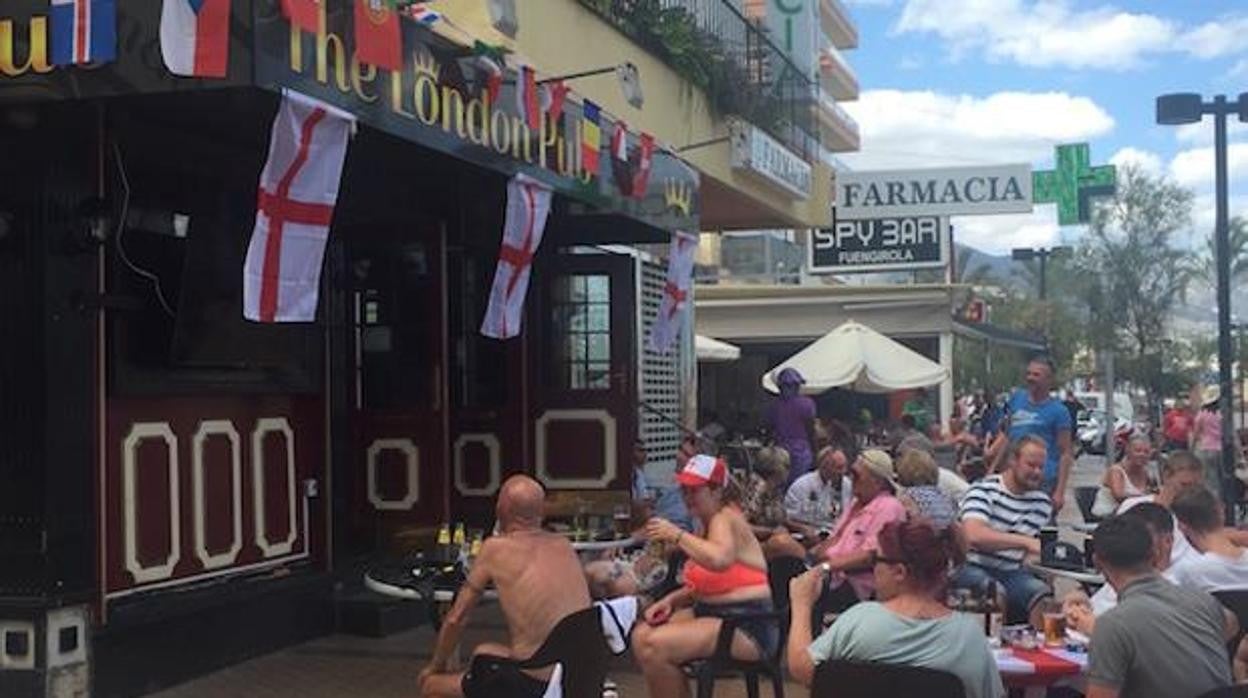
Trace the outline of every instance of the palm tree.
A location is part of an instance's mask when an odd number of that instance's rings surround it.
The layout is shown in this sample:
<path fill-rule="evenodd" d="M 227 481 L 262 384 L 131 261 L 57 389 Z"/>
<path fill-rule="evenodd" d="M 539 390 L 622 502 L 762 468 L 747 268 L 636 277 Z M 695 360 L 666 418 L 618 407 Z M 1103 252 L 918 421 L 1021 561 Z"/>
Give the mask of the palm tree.
<path fill-rule="evenodd" d="M 1241 216 L 1235 216 L 1229 222 L 1229 245 L 1231 265 L 1230 272 L 1233 281 L 1248 271 L 1248 220 Z M 1211 234 L 1206 242 L 1207 246 L 1206 253 L 1202 260 L 1202 275 L 1212 283 L 1216 280 L 1216 238 Z"/>

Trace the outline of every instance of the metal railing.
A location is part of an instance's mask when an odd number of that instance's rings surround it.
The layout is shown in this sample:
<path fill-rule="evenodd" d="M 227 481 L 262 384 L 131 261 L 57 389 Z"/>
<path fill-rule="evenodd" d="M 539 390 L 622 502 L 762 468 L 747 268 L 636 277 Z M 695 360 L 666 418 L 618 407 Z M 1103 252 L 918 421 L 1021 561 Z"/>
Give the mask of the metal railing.
<path fill-rule="evenodd" d="M 798 68 L 757 23 L 744 16 L 731 0 L 578 0 L 584 6 L 589 8 L 707 93 L 717 112 L 740 117 L 763 129 L 809 161 L 819 152 L 819 130 L 812 107 L 819 94 L 818 85 Z"/>

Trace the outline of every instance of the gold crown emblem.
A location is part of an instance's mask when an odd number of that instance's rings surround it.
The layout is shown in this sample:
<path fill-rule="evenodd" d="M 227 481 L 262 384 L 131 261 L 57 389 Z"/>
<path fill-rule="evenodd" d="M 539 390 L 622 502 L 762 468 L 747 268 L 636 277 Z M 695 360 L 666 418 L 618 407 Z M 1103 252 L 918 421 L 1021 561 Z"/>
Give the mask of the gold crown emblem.
<path fill-rule="evenodd" d="M 440 65 L 430 52 L 426 49 L 419 49 L 413 52 L 413 67 L 417 75 L 424 75 L 432 78 L 435 82 L 438 80 L 440 72 Z"/>
<path fill-rule="evenodd" d="M 674 179 L 668 179 L 665 184 L 665 201 L 668 208 L 677 210 L 685 216 L 691 215 L 692 205 L 692 187 L 686 182 Z"/>

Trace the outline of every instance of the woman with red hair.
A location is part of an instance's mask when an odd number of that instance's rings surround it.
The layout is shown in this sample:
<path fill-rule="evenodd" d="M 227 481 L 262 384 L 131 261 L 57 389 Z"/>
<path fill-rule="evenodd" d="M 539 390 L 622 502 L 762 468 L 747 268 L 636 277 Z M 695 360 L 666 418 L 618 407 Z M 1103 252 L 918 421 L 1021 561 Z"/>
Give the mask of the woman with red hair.
<path fill-rule="evenodd" d="M 923 519 L 887 523 L 880 532 L 873 568 L 878 601 L 861 602 L 840 615 L 830 628 L 812 642 L 811 611 L 822 587 L 825 573 L 819 566 L 793 580 L 790 587 L 791 623 L 786 655 L 791 675 L 806 685 L 812 684 L 816 665 L 829 659 L 924 667 L 948 672 L 960 677 L 968 698 L 997 698 L 1005 694 L 1001 679 L 987 643 L 981 619 L 949 610 L 943 603 L 949 571 L 963 561 L 963 549 L 956 526 L 939 531 Z"/>

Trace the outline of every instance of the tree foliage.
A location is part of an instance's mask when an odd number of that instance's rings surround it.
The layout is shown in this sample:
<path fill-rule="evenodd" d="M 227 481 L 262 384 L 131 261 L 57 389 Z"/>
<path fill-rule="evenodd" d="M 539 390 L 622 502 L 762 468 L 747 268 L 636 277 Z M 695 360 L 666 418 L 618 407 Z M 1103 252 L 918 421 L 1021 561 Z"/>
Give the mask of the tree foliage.
<path fill-rule="evenodd" d="M 1119 170 L 1119 188 L 1114 198 L 1098 207 L 1073 261 L 1075 268 L 1091 282 L 1084 291 L 1088 315 L 1089 340 L 1092 348 L 1118 350 L 1121 376 L 1146 389 L 1152 405 L 1167 392 L 1167 367 L 1173 366 L 1172 343 L 1168 341 L 1167 324 L 1175 308 L 1184 298 L 1189 285 L 1201 270 L 1193 254 L 1175 244 L 1176 235 L 1191 225 L 1193 193 L 1162 178 L 1155 178 L 1130 165 Z"/>

